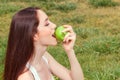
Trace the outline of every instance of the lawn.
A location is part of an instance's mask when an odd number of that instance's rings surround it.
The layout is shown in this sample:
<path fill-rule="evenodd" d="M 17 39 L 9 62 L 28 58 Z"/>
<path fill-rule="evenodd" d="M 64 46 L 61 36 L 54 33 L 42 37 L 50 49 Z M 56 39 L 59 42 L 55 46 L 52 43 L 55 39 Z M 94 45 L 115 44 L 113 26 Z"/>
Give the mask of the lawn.
<path fill-rule="evenodd" d="M 4 60 L 6 47 L 7 43 L 7 39 L 9 31 L 9 27 L 11 20 L 12 16 L 19 10 L 23 8 L 31 6 L 35 6 L 39 7 L 45 11 L 48 15 L 50 20 L 53 22 L 57 25 L 69 24 L 73 26 L 73 28 L 77 35 L 77 39 L 74 47 L 77 58 L 80 63 L 84 73 L 85 79 L 86 80 L 120 80 L 120 1 L 118 0 L 67 0 L 0 0 L 0 80 L 2 80 L 2 76 L 4 67 Z M 57 61 L 68 68 L 70 68 L 70 65 L 67 57 L 60 43 L 57 46 L 53 47 L 52 46 L 48 47 L 48 52 L 50 52 L 54 57 Z M 56 76 L 56 80 L 60 80 L 57 78 Z"/>

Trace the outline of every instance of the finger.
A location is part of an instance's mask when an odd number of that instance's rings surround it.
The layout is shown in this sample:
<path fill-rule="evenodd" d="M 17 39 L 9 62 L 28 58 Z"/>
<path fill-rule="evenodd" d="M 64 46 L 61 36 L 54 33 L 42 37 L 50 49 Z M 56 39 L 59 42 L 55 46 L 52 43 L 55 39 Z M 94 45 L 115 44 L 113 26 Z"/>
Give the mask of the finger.
<path fill-rule="evenodd" d="M 70 28 L 68 29 L 72 30 L 74 29 L 70 26 L 64 26 L 65 29 Z"/>
<path fill-rule="evenodd" d="M 66 44 L 67 43 L 73 40 L 73 38 L 72 37 L 68 37 L 66 40 Z"/>
<path fill-rule="evenodd" d="M 61 32 L 68 32 L 72 33 L 73 32 L 72 28 L 66 28 Z"/>
<path fill-rule="evenodd" d="M 71 41 L 75 42 L 74 41 L 76 40 L 76 36 L 74 35 L 70 35 L 64 39 L 64 42 L 68 42 L 67 43 Z"/>
<path fill-rule="evenodd" d="M 72 26 L 68 25 L 62 25 L 66 28 L 72 28 Z"/>
<path fill-rule="evenodd" d="M 63 42 L 65 42 L 67 38 L 67 37 L 71 36 L 70 35 L 69 31 L 65 36 Z"/>
<path fill-rule="evenodd" d="M 71 42 L 74 43 L 75 42 L 75 38 L 73 37 L 68 37 L 65 42 L 67 43 Z"/>

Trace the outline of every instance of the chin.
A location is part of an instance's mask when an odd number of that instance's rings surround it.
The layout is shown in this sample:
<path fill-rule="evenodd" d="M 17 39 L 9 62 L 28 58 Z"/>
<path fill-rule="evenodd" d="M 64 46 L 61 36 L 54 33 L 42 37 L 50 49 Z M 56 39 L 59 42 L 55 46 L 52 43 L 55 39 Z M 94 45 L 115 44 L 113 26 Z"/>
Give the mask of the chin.
<path fill-rule="evenodd" d="M 57 40 L 55 38 L 51 38 L 50 40 L 49 38 L 49 42 L 45 43 L 46 45 L 51 46 L 56 46 L 57 44 Z"/>
<path fill-rule="evenodd" d="M 57 42 L 54 43 L 50 45 L 55 46 L 57 45 Z"/>
<path fill-rule="evenodd" d="M 57 40 L 55 39 L 56 40 L 52 40 L 51 44 L 54 46 L 58 45 L 57 44 Z"/>

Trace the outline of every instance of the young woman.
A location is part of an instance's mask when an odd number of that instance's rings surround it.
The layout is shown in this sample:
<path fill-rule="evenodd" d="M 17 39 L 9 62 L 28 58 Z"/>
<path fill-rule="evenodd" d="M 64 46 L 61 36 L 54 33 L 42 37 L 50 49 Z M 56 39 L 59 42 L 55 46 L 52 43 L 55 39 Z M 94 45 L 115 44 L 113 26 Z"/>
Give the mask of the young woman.
<path fill-rule="evenodd" d="M 76 58 L 73 48 L 75 42 L 76 36 L 71 26 L 69 25 L 64 25 L 65 29 L 64 32 L 68 32 L 63 41 L 63 47 L 69 59 L 71 67 L 71 70 L 69 70 L 57 62 L 46 50 L 48 46 L 55 46 L 57 43 L 55 36 L 54 38 L 54 33 L 56 26 L 56 25 L 49 20 L 48 17 L 45 12 L 38 8 L 34 7 L 30 7 L 23 9 L 18 12 L 13 16 L 12 21 L 10 26 L 10 30 L 9 35 L 7 48 L 6 55 L 5 65 L 4 76 L 4 80 L 54 80 L 52 74 L 57 76 L 58 77 L 62 80 L 82 80 L 84 79 L 82 70 Z"/>

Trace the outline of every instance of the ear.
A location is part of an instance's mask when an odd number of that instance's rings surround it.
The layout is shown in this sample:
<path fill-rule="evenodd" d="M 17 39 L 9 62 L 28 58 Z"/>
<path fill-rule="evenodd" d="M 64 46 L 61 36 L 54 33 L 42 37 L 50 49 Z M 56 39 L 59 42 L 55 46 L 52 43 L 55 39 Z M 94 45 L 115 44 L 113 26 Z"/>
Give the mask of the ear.
<path fill-rule="evenodd" d="M 33 38 L 35 40 L 33 41 L 38 41 L 39 39 L 39 35 L 40 34 L 36 33 Z"/>

